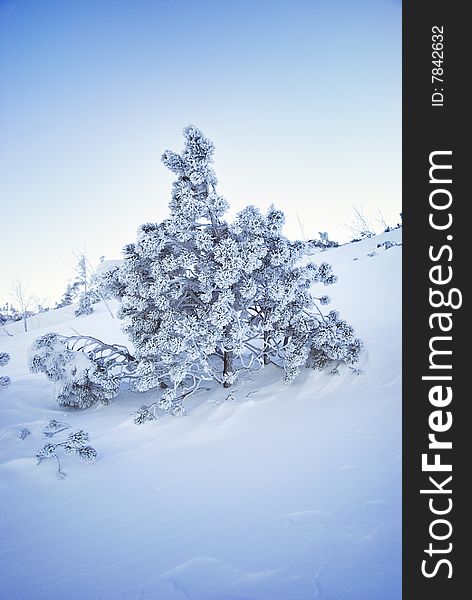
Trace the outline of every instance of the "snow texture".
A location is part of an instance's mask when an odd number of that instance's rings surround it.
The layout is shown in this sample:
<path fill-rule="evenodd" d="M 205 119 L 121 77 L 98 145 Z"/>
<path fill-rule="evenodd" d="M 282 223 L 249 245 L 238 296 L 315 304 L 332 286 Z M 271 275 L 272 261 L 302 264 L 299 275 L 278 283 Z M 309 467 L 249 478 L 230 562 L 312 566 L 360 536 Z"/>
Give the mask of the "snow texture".
<path fill-rule="evenodd" d="M 21 322 L 8 325 L 12 337 L 0 334 L 0 349 L 12 356 L 7 369 L 13 381 L 0 395 L 0 538 L 0 598 L 7 600 L 158 600 L 401 600 L 401 246 L 376 247 L 386 241 L 401 243 L 401 230 L 322 252 L 340 279 L 329 291 L 334 305 L 347 316 L 366 345 L 359 366 L 365 373 L 359 376 L 346 366 L 337 377 L 305 368 L 289 387 L 281 382 L 280 371 L 274 364 L 227 389 L 220 387 L 191 396 L 184 419 L 165 414 L 136 427 L 131 416 L 152 394 L 123 393 L 110 407 L 97 404 L 82 412 L 57 405 L 51 380 L 27 372 L 26 355 L 34 339 L 52 330 L 63 336 L 92 335 L 108 343 L 127 343 L 126 337 L 103 303 L 96 304 L 94 313 L 76 319 L 73 305 L 30 317 L 28 334 L 23 332 Z M 86 430 L 99 454 L 95 462 L 87 465 L 73 456 L 60 455 L 67 478 L 58 481 L 54 468 L 36 464 L 35 453 L 50 440 L 44 434 L 50 420 L 70 425 L 70 431 Z M 109 301 L 115 312 L 119 303 Z M 21 439 L 22 429 L 31 432 Z"/>

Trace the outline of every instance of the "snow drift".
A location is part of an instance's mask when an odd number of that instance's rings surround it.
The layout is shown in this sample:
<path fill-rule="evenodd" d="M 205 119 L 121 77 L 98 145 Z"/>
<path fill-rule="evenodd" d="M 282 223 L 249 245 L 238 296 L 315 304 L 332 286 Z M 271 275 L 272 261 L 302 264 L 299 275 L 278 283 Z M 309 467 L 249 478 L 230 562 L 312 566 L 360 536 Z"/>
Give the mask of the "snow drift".
<path fill-rule="evenodd" d="M 0 552 L 1 597 L 10 600 L 94 599 L 107 600 L 396 600 L 401 598 L 401 245 L 401 230 L 325 251 L 324 256 L 340 279 L 330 292 L 335 306 L 348 317 L 366 346 L 359 365 L 365 374 L 359 376 L 345 366 L 337 377 L 306 369 L 290 386 L 282 383 L 279 370 L 271 366 L 238 382 L 233 388 L 199 392 L 187 404 L 187 417 L 168 417 L 136 427 L 130 415 L 141 405 L 146 394 L 123 393 L 109 406 L 98 405 L 83 411 L 63 409 L 54 402 L 50 381 L 27 372 L 26 354 L 35 337 L 54 330 L 63 335 L 92 335 L 109 343 L 128 343 L 119 326 L 101 303 L 91 315 L 75 318 L 73 305 L 30 318 L 28 334 L 21 331 L 21 323 L 9 325 L 10 338 L 0 332 L 0 350 L 12 355 L 2 373 L 12 379 L 10 387 L 0 390 L 0 533 L 3 543 Z M 86 430 L 99 458 L 91 465 L 66 456 L 61 463 L 68 477 L 58 480 L 52 462 L 36 463 L 35 454 L 46 441 L 43 431 L 51 419 L 71 424 L 71 431 Z"/>

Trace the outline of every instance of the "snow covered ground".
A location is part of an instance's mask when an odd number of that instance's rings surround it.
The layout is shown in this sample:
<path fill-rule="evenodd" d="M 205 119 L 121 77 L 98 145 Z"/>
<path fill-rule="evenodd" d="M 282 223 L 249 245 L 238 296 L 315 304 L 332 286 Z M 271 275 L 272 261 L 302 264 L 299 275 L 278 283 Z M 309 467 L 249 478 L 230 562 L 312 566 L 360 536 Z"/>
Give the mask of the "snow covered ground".
<path fill-rule="evenodd" d="M 401 246 L 376 248 L 385 239 L 401 243 L 401 229 L 329 251 L 321 256 L 331 264 L 340 281 L 328 290 L 334 308 L 354 326 L 367 345 L 359 366 L 366 372 L 358 376 L 347 368 L 337 377 L 306 370 L 290 387 L 280 382 L 281 371 L 271 366 L 230 390 L 201 392 L 187 405 L 187 417 L 166 417 L 136 427 L 130 415 L 153 394 L 123 393 L 109 407 L 99 406 L 82 411 L 61 409 L 52 398 L 51 384 L 44 376 L 27 373 L 26 353 L 35 337 L 51 330 L 67 335 L 90 334 L 107 342 L 128 343 L 103 304 L 90 316 L 75 318 L 72 306 L 30 318 L 30 332 L 24 334 L 21 323 L 8 326 L 13 338 L 0 333 L 0 351 L 11 353 L 11 361 L 0 373 L 11 377 L 13 383 L 0 394 L 0 600 L 360 600 L 399 600 L 401 596 Z M 71 424 L 72 430 L 85 429 L 98 453 L 98 461 L 86 465 L 73 456 L 63 457 L 64 480 L 57 479 L 53 460 L 36 464 L 35 454 L 47 440 L 41 431 L 51 418 Z M 26 427 L 32 433 L 21 441 L 17 432 Z"/>

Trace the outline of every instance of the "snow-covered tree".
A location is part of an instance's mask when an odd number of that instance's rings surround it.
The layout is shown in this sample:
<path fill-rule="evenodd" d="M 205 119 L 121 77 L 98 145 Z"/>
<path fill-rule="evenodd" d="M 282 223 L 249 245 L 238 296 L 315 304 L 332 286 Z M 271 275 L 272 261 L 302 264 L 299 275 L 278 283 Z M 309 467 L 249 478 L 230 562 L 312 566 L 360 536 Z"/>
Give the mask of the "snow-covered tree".
<path fill-rule="evenodd" d="M 21 279 L 15 278 L 13 282 L 12 291 L 12 295 L 19 306 L 21 318 L 23 321 L 24 330 L 26 333 L 28 329 L 27 324 L 27 318 L 33 314 L 29 309 L 29 306 L 32 300 L 28 293 L 26 287 Z"/>
<path fill-rule="evenodd" d="M 92 303 L 90 293 L 84 292 L 80 295 L 78 305 L 74 312 L 75 316 L 86 315 L 91 314 L 93 311 Z"/>
<path fill-rule="evenodd" d="M 74 253 L 75 263 L 73 267 L 75 274 L 75 279 L 69 282 L 65 291 L 60 301 L 56 304 L 56 308 L 60 308 L 71 305 L 78 297 L 79 305 L 75 313 L 76 317 L 85 314 L 89 314 L 93 312 L 93 304 L 100 301 L 100 297 L 92 283 L 92 270 L 85 252 Z"/>
<path fill-rule="evenodd" d="M 80 292 L 78 306 L 75 312 L 75 316 L 79 316 L 85 314 L 91 314 L 94 310 L 93 305 L 101 300 L 99 291 L 93 281 L 93 270 L 84 251 L 79 253 L 74 253 L 76 260 L 76 264 L 74 268 L 76 275 L 75 285 Z"/>
<path fill-rule="evenodd" d="M 81 252 L 82 253 L 75 253 L 74 255 L 77 261 L 75 269 L 77 276 L 76 280 L 84 293 L 86 294 L 88 290 L 89 278 L 89 274 L 88 261 L 85 253 Z"/>
<path fill-rule="evenodd" d="M 56 308 L 62 308 L 71 305 L 79 292 L 79 283 L 76 281 L 72 283 L 68 283 L 65 291 L 60 301 L 56 303 Z"/>
<path fill-rule="evenodd" d="M 36 340 L 31 361 L 32 372 L 43 372 L 56 383 L 56 397 L 60 404 L 85 407 L 97 401 L 108 402 L 117 392 L 125 371 L 136 391 L 159 390 L 159 398 L 148 407 L 142 406 L 134 419 L 139 423 L 156 418 L 155 406 L 175 414 L 183 412 L 183 400 L 200 388 L 203 380 L 215 381 L 229 388 L 243 371 L 260 368 L 272 362 L 284 369 L 286 382 L 292 381 L 304 367 L 321 368 L 329 366 L 335 371 L 341 363 L 353 364 L 357 361 L 362 345 L 351 326 L 334 311 L 325 314 L 323 307 L 331 300 L 324 293 L 316 294 L 316 287 L 332 285 L 337 279 L 326 262 L 316 265 L 308 261 L 310 243 L 289 240 L 283 235 L 284 213 L 271 207 L 265 216 L 255 206 L 247 206 L 230 224 L 223 218 L 229 204 L 216 191 L 217 180 L 212 166 L 214 146 L 197 128 L 190 126 L 184 130 L 185 145 L 182 154 L 166 151 L 161 160 L 176 176 L 172 189 L 169 218 L 160 223 L 148 223 L 139 228 L 136 243 L 125 246 L 123 262 L 104 269 L 96 276 L 104 293 L 122 300 L 119 316 L 135 350 L 133 357 L 122 347 L 104 345 L 98 341 L 91 352 L 87 341 L 78 353 L 69 339 L 51 333 Z M 117 373 L 113 368 L 118 365 L 126 368 Z M 105 346 L 108 353 L 104 360 L 102 350 Z"/>
<path fill-rule="evenodd" d="M 121 284 L 122 307 L 120 313 L 126 331 L 135 347 L 138 362 L 136 388 L 142 390 L 161 388 L 165 389 L 159 406 L 180 413 L 184 397 L 198 388 L 203 379 L 213 379 L 229 387 L 242 370 L 274 361 L 283 364 L 287 381 L 293 380 L 303 366 L 321 367 L 331 363 L 356 362 L 361 346 L 352 329 L 333 312 L 324 315 L 320 307 L 329 302 L 328 296 L 315 297 L 311 290 L 314 284 L 329 285 L 336 280 L 328 264 L 306 264 L 307 245 L 302 242 L 290 242 L 282 233 L 284 214 L 272 207 L 265 216 L 255 207 L 249 206 L 238 214 L 234 223 L 228 224 L 223 218 L 229 204 L 216 192 L 217 181 L 212 167 L 213 145 L 197 128 L 188 127 L 184 130 L 185 146 L 180 155 L 170 151 L 163 153 L 163 163 L 178 176 L 173 185 L 169 218 L 160 224 L 146 224 L 139 229 L 137 242 L 124 247 L 124 263 L 118 273 Z"/>

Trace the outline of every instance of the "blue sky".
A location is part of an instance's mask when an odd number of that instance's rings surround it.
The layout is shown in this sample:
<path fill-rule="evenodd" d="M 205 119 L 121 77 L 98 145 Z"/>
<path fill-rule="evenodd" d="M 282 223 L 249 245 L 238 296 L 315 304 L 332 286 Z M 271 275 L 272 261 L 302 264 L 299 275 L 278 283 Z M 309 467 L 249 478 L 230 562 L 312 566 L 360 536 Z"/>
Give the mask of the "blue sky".
<path fill-rule="evenodd" d="M 72 276 L 73 252 L 85 248 L 93 264 L 102 256 L 119 259 L 123 244 L 133 241 L 140 223 L 165 219 L 173 175 L 159 163 L 164 149 L 181 150 L 183 126 L 193 122 L 216 144 L 215 165 L 220 191 L 229 201 L 233 213 L 249 203 L 265 209 L 272 203 L 287 212 L 287 236 L 312 238 L 325 229 L 333 239 L 344 240 L 351 236 L 348 225 L 356 205 L 372 216 L 380 210 L 388 223 L 397 223 L 401 205 L 401 3 L 394 0 L 284 0 L 196 0 L 0 0 L 0 200 L 2 208 L 0 302 L 8 301 L 13 276 L 23 279 L 31 295 L 56 301 Z"/>

